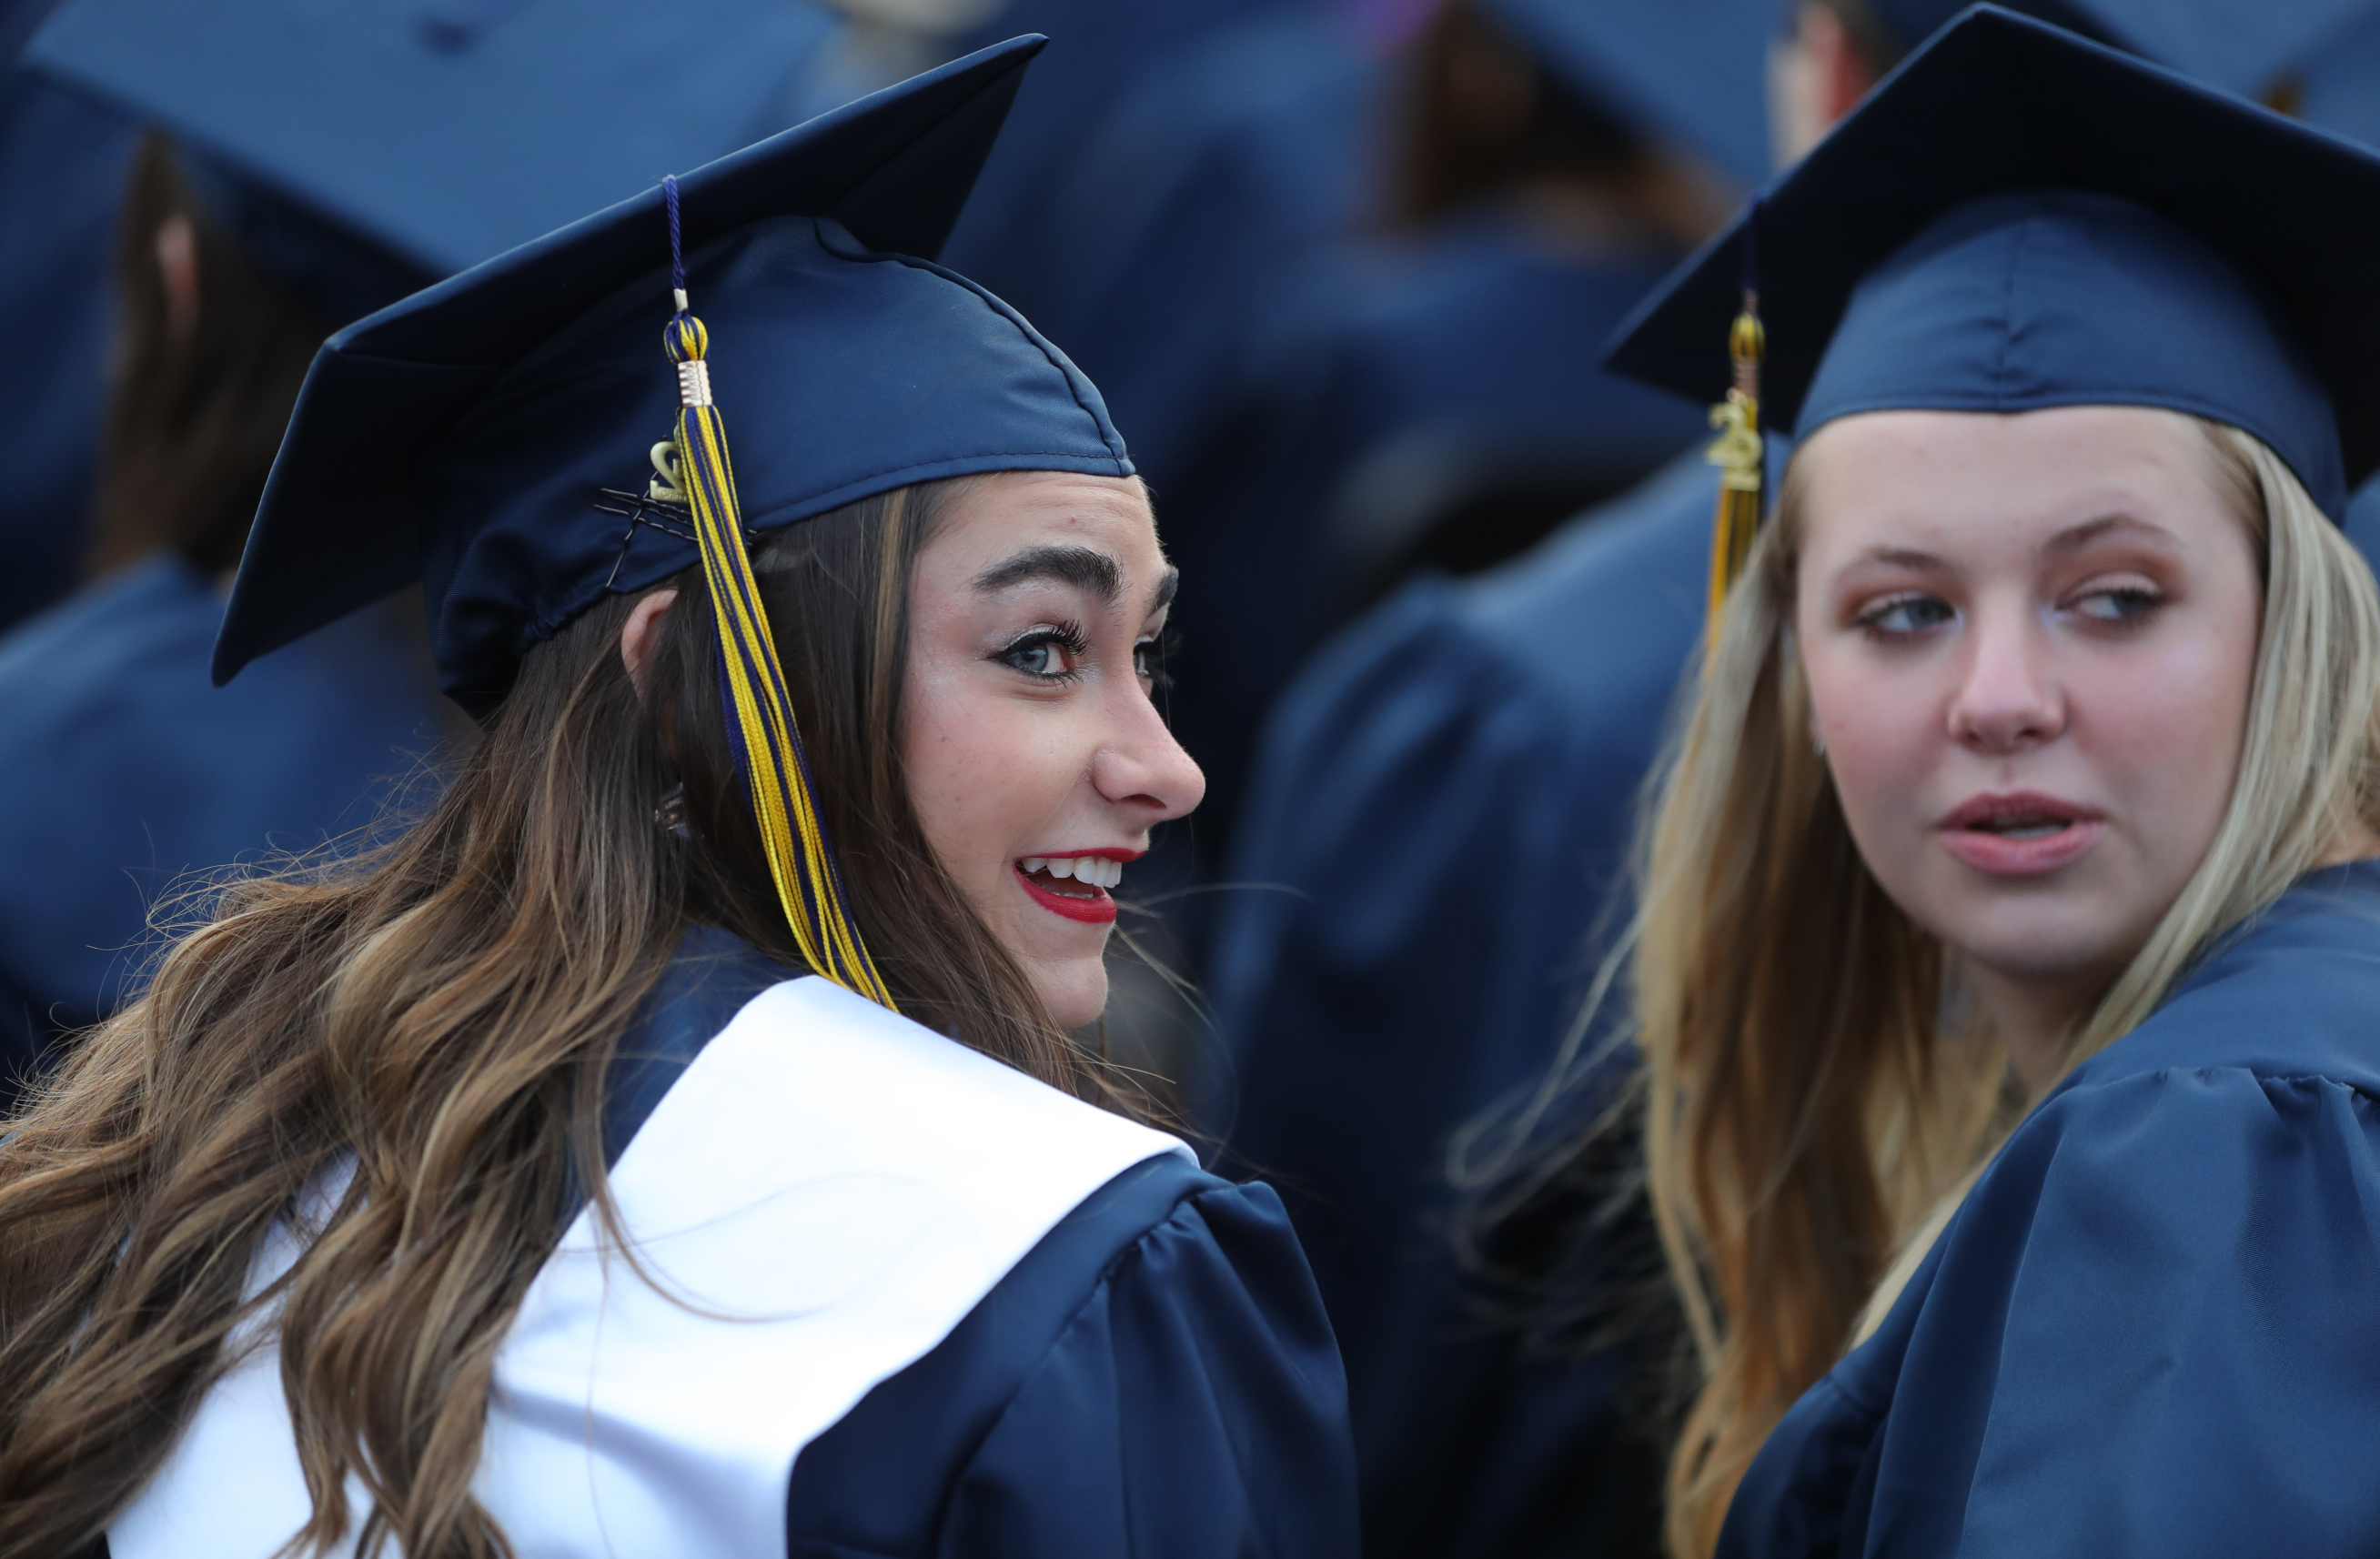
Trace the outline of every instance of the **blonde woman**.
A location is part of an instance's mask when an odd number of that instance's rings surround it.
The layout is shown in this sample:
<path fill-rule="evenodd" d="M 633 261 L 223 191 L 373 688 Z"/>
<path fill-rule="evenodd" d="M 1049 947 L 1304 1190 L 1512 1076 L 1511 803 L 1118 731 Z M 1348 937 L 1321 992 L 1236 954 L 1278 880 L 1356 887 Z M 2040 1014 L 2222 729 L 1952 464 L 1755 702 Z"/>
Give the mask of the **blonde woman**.
<path fill-rule="evenodd" d="M 2369 296 L 2380 160 L 2007 12 L 1978 9 L 1914 59 L 1653 305 L 1617 357 L 1631 370 L 1715 397 L 1751 267 L 1767 331 L 1763 414 L 1798 441 L 1777 505 L 1731 591 L 1651 828 L 1634 959 L 1651 1195 L 1702 1365 L 1670 1474 L 1670 1545 L 1678 1555 L 2350 1554 L 2380 1541 L 2380 600 L 2334 522 L 2380 456 L 2380 320 Z"/>

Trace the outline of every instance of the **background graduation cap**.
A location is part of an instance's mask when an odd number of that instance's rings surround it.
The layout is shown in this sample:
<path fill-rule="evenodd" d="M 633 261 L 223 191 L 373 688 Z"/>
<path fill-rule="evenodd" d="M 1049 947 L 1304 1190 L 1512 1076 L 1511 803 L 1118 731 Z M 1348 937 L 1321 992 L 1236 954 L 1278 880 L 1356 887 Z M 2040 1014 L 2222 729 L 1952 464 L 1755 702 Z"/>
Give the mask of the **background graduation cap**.
<path fill-rule="evenodd" d="M 635 192 L 667 170 L 709 162 L 783 126 L 774 115 L 795 75 L 836 27 L 832 13 L 800 0 L 65 0 L 28 46 L 25 64 L 176 135 L 195 193 L 259 262 L 338 324 Z"/>
<path fill-rule="evenodd" d="M 218 683 L 251 659 L 418 579 L 423 584 L 441 683 L 468 708 L 489 708 L 510 684 L 521 656 L 607 594 L 638 591 L 700 562 L 719 618 L 730 733 L 790 926 L 814 971 L 890 1005 L 845 910 L 746 546 L 752 537 L 901 486 L 956 476 L 1022 468 L 1130 476 L 1134 470 L 1095 391 L 1057 350 L 998 299 L 930 262 L 963 207 L 1039 38 L 995 47 L 824 116 L 511 251 L 339 332 L 318 353 L 265 491 L 215 652 Z M 723 410 L 742 418 L 742 457 L 728 461 Z"/>
<path fill-rule="evenodd" d="M 1832 415 L 1890 406 L 2014 410 L 2080 403 L 2168 406 L 2241 427 L 2275 448 L 2334 519 L 2344 514 L 2348 488 L 2380 465 L 2380 308 L 2374 308 L 2373 277 L 2380 272 L 2380 156 L 2180 76 L 1992 6 L 1977 6 L 1904 64 L 1810 156 L 1689 261 L 1621 331 L 1608 358 L 1613 369 L 1703 400 L 1718 400 L 1734 383 L 1728 345 L 1743 297 L 1755 224 L 1758 303 L 1767 339 L 1759 410 L 1764 426 L 1805 434 Z"/>
<path fill-rule="evenodd" d="M 1767 43 L 1774 31 L 1776 0 L 1480 0 L 1480 8 L 1511 30 L 1550 69 L 1589 101 L 1608 103 L 1633 124 L 1658 132 L 1706 158 L 1747 187 L 1759 185 L 1771 172 L 1765 73 Z"/>
<path fill-rule="evenodd" d="M 2244 96 L 2261 97 L 2289 83 L 2374 9 L 2370 0 L 2025 0 L 2016 10 L 2081 35 L 2149 58 L 2199 80 Z M 1963 0 L 1867 0 L 1875 18 L 1903 50 L 1913 50 L 1965 9 Z"/>

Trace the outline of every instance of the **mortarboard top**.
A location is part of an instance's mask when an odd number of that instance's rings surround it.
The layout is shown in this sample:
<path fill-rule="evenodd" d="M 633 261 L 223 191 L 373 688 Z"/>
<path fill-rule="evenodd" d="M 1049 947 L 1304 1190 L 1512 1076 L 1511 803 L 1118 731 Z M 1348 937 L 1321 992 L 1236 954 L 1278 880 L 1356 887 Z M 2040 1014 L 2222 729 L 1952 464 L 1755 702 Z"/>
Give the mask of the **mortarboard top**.
<path fill-rule="evenodd" d="M 2322 50 L 2373 10 L 2372 0 L 2024 0 L 2010 8 L 2158 62 L 2202 82 L 2245 96 L 2259 97 L 2282 80 L 2306 68 Z M 1868 0 L 1875 18 L 1904 50 L 1913 50 L 1964 9 L 1964 0 Z"/>
<path fill-rule="evenodd" d="M 1556 76 L 1600 105 L 1697 153 L 1748 188 L 1765 181 L 1772 168 L 1767 112 L 1766 62 L 1777 15 L 1777 0 L 1477 0 L 1483 9 L 1512 30 Z"/>
<path fill-rule="evenodd" d="M 418 579 L 424 585 L 443 686 L 468 706 L 481 708 L 507 688 L 521 654 L 610 591 L 641 590 L 697 562 L 685 519 L 626 501 L 646 491 L 651 444 L 669 436 L 681 403 L 662 335 L 671 317 L 671 233 L 658 187 L 480 265 L 334 334 L 315 358 L 266 489 L 215 654 L 219 683 L 250 660 Z M 735 477 L 747 531 L 766 531 L 904 484 L 984 471 L 1035 468 L 1125 476 L 1134 470 L 1095 391 L 1064 357 L 995 298 L 931 263 L 957 217 L 1039 40 L 1029 37 L 978 53 L 705 166 L 679 181 L 688 292 L 711 337 L 708 359 L 721 410 L 739 429 Z"/>
<path fill-rule="evenodd" d="M 1760 408 L 1764 423 L 1803 437 L 1833 417 L 1895 407 L 2008 411 L 2090 403 L 2168 407 L 2240 427 L 2274 448 L 2334 519 L 2343 514 L 2348 489 L 2380 465 L 2380 309 L 2372 281 L 2380 272 L 2380 157 L 2346 141 L 2041 23 L 1979 6 L 1902 65 L 1808 157 L 1676 272 L 1616 336 L 1609 367 L 1700 400 L 1717 401 L 1731 384 L 1729 336 L 1747 280 L 1745 247 L 1756 223 L 1756 285 L 1767 340 Z"/>
<path fill-rule="evenodd" d="M 829 12 L 796 0 L 65 0 L 26 49 L 28 65 L 175 133 L 200 197 L 265 267 L 341 322 L 646 187 L 664 171 L 710 161 L 783 126 L 768 117 L 792 75 L 834 28 Z"/>

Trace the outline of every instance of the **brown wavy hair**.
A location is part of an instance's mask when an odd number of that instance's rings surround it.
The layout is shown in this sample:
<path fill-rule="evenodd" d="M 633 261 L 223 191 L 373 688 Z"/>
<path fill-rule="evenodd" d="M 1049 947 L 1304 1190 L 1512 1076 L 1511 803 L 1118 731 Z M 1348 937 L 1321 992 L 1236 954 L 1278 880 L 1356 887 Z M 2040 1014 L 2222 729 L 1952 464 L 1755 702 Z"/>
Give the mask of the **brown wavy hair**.
<path fill-rule="evenodd" d="M 362 1551 L 394 1539 L 409 1559 L 487 1559 L 512 1550 L 473 1493 L 492 1362 L 525 1289 L 558 1237 L 569 1184 L 589 1185 L 608 1222 L 599 1116 L 603 1068 L 690 923 L 722 925 L 790 965 L 797 963 L 722 731 L 713 621 L 698 570 L 687 573 L 639 700 L 617 648 L 631 599 L 612 597 L 526 656 L 517 682 L 427 817 L 370 854 L 227 886 L 207 919 L 164 952 L 146 996 L 95 1031 L 0 1133 L 0 1559 L 54 1559 L 94 1540 L 157 1470 L 201 1396 L 227 1366 L 225 1338 L 247 1314 L 280 1303 L 281 1366 L 314 1512 L 290 1552 L 327 1546 L 357 1525 L 344 1491 L 352 1475 L 371 1496 Z M 1139 1101 L 1104 1065 L 1072 1044 L 929 850 L 899 762 L 909 580 L 949 483 L 870 498 L 781 533 L 756 562 L 859 927 L 904 1012 L 1074 1095 L 1136 1114 Z M 307 1190 L 352 1155 L 354 1182 L 285 1278 L 244 1299 L 250 1256 Z M 667 791 L 682 779 L 692 840 L 679 840 L 655 822 Z"/>

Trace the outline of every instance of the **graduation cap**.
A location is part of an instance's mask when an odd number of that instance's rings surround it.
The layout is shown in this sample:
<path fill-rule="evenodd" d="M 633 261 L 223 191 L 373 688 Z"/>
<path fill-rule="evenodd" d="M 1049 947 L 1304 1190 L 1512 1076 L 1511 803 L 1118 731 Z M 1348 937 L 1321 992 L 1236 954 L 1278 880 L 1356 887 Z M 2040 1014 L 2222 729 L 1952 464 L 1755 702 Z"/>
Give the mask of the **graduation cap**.
<path fill-rule="evenodd" d="M 2326 48 L 2373 10 L 2372 0 L 2023 0 L 2010 9 L 2168 66 L 2202 82 L 2246 96 L 2258 97 L 2306 68 Z M 1914 49 L 1964 10 L 1964 0 L 1867 0 L 1874 18 L 1904 51 Z"/>
<path fill-rule="evenodd" d="M 751 538 L 864 498 L 926 480 L 1007 469 L 1134 474 L 1097 392 L 1062 354 L 996 297 L 934 263 L 1041 39 L 1026 37 L 973 55 L 801 126 L 490 260 L 339 332 L 317 354 L 269 480 L 214 653 L 219 684 L 249 661 L 418 579 L 424 588 L 441 683 L 468 708 L 490 708 L 508 688 L 522 656 L 608 594 L 639 591 L 699 563 L 718 612 L 733 750 L 746 774 L 780 896 L 805 958 L 819 973 L 891 1004 L 850 923 L 812 800 L 796 728 L 746 550 Z M 746 429 L 731 463 L 722 407 Z"/>
<path fill-rule="evenodd" d="M 64 0 L 26 49 L 27 65 L 176 135 L 192 193 L 263 268 L 340 324 L 647 187 L 664 171 L 710 161 L 784 126 L 773 114 L 792 78 L 838 25 L 828 11 L 798 0 Z"/>
<path fill-rule="evenodd" d="M 1590 98 L 1701 154 L 1748 187 L 1763 183 L 1772 169 L 1767 114 L 1766 58 L 1778 15 L 1778 0 L 1478 0 L 1482 9 L 1512 30 L 1559 78 Z"/>
<path fill-rule="evenodd" d="M 2349 489 L 2380 465 L 2380 316 L 2372 290 L 2380 268 L 2380 155 L 2128 55 L 1990 6 L 1978 6 L 1912 56 L 1795 169 L 1689 260 L 1623 325 L 1606 360 L 1614 370 L 1721 405 L 1731 507 L 1715 544 L 1714 598 L 1735 574 L 1758 514 L 1758 427 L 1807 435 L 1835 417 L 1899 407 L 2012 412 L 2070 405 L 2166 407 L 2240 428 L 2273 448 L 2332 519 L 2344 516 Z"/>

